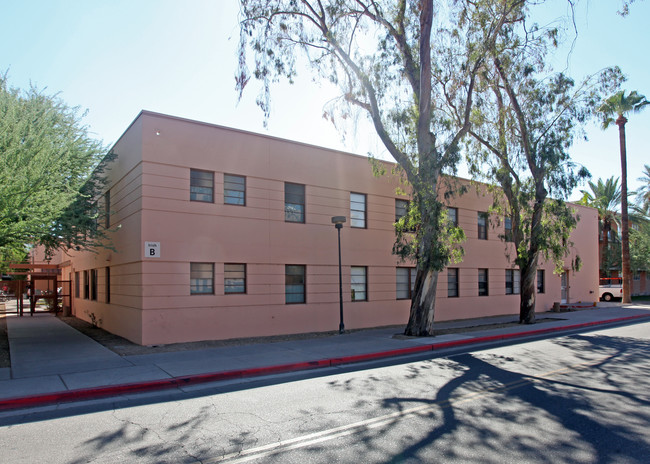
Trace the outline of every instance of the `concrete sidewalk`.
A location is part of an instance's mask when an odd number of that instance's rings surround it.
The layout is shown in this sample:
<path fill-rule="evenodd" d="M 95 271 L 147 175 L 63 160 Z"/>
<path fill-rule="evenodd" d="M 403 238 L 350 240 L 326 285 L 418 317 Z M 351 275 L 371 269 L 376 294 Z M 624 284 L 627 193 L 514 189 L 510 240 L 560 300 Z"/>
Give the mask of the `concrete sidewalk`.
<path fill-rule="evenodd" d="M 263 375 L 334 366 L 473 344 L 477 345 L 502 340 L 555 333 L 559 335 L 566 331 L 626 321 L 650 321 L 650 305 L 601 304 L 598 308 L 561 313 L 541 313 L 536 317 L 556 319 L 533 325 L 468 331 L 428 338 L 393 338 L 399 330 L 395 328 L 365 330 L 327 337 L 279 342 L 121 357 L 48 313 L 27 317 L 7 316 L 8 333 L 11 355 L 11 368 L 0 369 L 0 410 L 111 396 L 167 388 L 182 388 L 201 383 L 240 379 Z M 489 318 L 437 323 L 436 328 L 469 328 L 483 325 L 517 321 L 517 316 L 509 315 Z"/>

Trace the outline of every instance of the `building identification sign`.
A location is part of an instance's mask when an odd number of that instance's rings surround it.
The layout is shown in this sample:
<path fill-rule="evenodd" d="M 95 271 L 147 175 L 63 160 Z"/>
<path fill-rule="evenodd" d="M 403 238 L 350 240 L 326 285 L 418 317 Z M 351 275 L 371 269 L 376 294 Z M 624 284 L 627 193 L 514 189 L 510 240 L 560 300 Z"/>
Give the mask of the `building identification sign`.
<path fill-rule="evenodd" d="M 154 242 L 144 241 L 144 258 L 160 258 L 161 256 L 160 252 L 161 248 L 160 242 Z"/>

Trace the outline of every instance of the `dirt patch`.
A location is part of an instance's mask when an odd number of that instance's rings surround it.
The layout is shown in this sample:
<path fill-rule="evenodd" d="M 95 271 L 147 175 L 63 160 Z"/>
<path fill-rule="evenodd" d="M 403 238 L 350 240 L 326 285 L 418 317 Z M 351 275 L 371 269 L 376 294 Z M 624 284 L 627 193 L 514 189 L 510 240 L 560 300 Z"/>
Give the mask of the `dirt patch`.
<path fill-rule="evenodd" d="M 121 356 L 197 350 L 216 347 L 245 345 L 265 343 L 274 343 L 292 340 L 302 340 L 329 337 L 339 333 L 337 331 L 318 333 L 312 333 L 264 337 L 231 339 L 227 340 L 216 340 L 149 346 L 141 346 L 121 337 L 108 332 L 76 317 L 59 317 L 62 321 Z"/>

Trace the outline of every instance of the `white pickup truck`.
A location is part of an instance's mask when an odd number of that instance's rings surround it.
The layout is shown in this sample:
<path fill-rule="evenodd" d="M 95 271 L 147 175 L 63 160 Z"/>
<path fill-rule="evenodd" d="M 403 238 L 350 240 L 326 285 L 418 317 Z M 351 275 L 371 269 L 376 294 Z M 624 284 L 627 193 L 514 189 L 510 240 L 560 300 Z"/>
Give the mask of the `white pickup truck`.
<path fill-rule="evenodd" d="M 600 278 L 599 287 L 599 296 L 600 300 L 609 302 L 616 298 L 617 299 L 622 299 L 623 293 L 622 282 L 622 278 L 619 277 L 615 278 Z"/>

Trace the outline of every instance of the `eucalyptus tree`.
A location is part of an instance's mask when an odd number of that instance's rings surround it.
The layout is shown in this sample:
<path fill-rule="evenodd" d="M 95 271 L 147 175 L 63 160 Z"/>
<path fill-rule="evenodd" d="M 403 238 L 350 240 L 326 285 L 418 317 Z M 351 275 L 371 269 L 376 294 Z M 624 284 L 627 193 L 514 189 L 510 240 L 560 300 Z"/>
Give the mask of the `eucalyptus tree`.
<path fill-rule="evenodd" d="M 399 165 L 411 191 L 410 215 L 418 224 L 408 241 L 398 240 L 395 247 L 397 253 L 417 259 L 417 275 L 406 333 L 410 335 L 431 335 L 433 328 L 438 274 L 448 263 L 457 249 L 452 237 L 459 237 L 458 231 L 446 224 L 441 192 L 440 174 L 453 171 L 460 158 L 459 143 L 469 129 L 473 94 L 478 71 L 482 68 L 487 51 L 504 25 L 520 20 L 526 0 L 435 1 L 431 0 L 348 0 L 241 0 L 239 69 L 236 78 L 239 91 L 243 91 L 251 76 L 247 59 L 250 53 L 254 56 L 253 76 L 263 82 L 259 103 L 267 118 L 270 112 L 270 85 L 277 79 L 294 80 L 303 59 L 317 78 L 327 79 L 340 87 L 341 96 L 330 109 L 332 117 L 344 117 L 351 111 L 358 110 L 369 117 L 380 140 Z M 457 120 L 448 113 L 449 105 L 461 116 Z"/>
<path fill-rule="evenodd" d="M 570 233 L 576 226 L 579 218 L 565 201 L 575 187 L 590 175 L 587 170 L 572 163 L 568 151 L 575 137 L 581 133 L 581 127 L 593 113 L 599 90 L 609 90 L 621 80 L 618 69 L 609 69 L 578 84 L 563 73 L 552 73 L 546 63 L 547 52 L 557 37 L 555 31 L 539 29 L 534 25 L 517 29 L 514 24 L 504 29 L 492 50 L 478 82 L 467 153 L 471 171 L 475 177 L 494 183 L 494 211 L 511 221 L 511 231 L 504 240 L 514 242 L 508 253 L 514 253 L 514 263 L 521 273 L 520 308 L 520 323 L 535 322 L 536 273 L 540 256 L 554 263 L 556 272 L 564 272 L 564 261 L 571 251 Z M 572 270 L 581 267 L 578 255 L 571 264 Z"/>
<path fill-rule="evenodd" d="M 70 107 L 56 95 L 49 95 L 33 87 L 25 91 L 10 87 L 5 76 L 0 76 L 0 256 L 3 262 L 22 258 L 30 245 L 43 244 L 49 250 L 74 246 L 84 247 L 94 242 L 98 236 L 95 203 L 101 189 L 101 176 L 91 177 L 92 172 L 99 173 L 104 153 L 103 145 L 89 136 L 87 128 L 82 124 L 83 115 L 78 108 Z"/>
<path fill-rule="evenodd" d="M 625 128 L 628 119 L 624 116 L 632 112 L 637 113 L 650 104 L 646 97 L 633 91 L 626 96 L 623 89 L 604 100 L 598 109 L 602 119 L 602 128 L 607 129 L 613 122 L 619 127 L 619 141 L 621 165 L 621 228 L 623 295 L 623 303 L 631 303 L 631 281 L 632 277 L 630 263 L 628 206 L 626 137 Z"/>
<path fill-rule="evenodd" d="M 580 190 L 583 195 L 579 203 L 598 209 L 599 228 L 602 233 L 602 253 L 600 259 L 600 265 L 601 277 L 609 277 L 611 267 L 620 266 L 620 247 L 616 247 L 612 251 L 609 243 L 610 233 L 614 224 L 620 224 L 620 216 L 617 212 L 621 202 L 621 189 L 619 185 L 619 179 L 612 176 L 604 181 L 600 179 L 595 183 L 591 181 L 587 182 L 591 191 L 584 190 Z"/>

